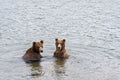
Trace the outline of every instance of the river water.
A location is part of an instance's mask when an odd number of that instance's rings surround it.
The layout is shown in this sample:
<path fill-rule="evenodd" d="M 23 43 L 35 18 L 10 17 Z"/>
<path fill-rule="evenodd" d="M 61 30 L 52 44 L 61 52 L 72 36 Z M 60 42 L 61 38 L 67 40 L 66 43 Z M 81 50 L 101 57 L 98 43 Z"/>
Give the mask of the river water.
<path fill-rule="evenodd" d="M 120 80 L 120 0 L 0 0 L 0 80 Z M 31 47 L 33 41 L 39 40 L 40 39 L 44 39 L 44 52 L 40 55 L 44 56 L 40 62 L 29 63 L 25 63 L 21 58 L 24 54 L 27 49 Z M 59 38 L 58 37 L 66 39 L 66 48 L 70 54 L 69 59 L 63 60 L 54 58 L 53 55 L 55 48 L 55 38 Z"/>

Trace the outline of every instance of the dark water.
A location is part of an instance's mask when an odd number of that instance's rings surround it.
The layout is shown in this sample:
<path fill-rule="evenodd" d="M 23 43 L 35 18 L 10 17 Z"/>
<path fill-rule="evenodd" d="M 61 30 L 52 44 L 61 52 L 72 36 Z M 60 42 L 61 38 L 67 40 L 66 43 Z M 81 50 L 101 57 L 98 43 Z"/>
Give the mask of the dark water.
<path fill-rule="evenodd" d="M 0 0 L 0 80 L 120 80 L 120 0 Z M 44 52 L 41 54 L 45 57 L 40 61 L 42 62 L 38 62 L 26 64 L 21 58 L 24 54 L 26 50 L 30 47 L 32 42 L 39 39 L 43 39 L 45 44 L 44 45 Z M 56 59 L 52 57 L 55 49 L 54 39 L 58 37 L 65 38 L 66 40 L 66 48 L 70 54 L 70 58 L 66 60 Z"/>

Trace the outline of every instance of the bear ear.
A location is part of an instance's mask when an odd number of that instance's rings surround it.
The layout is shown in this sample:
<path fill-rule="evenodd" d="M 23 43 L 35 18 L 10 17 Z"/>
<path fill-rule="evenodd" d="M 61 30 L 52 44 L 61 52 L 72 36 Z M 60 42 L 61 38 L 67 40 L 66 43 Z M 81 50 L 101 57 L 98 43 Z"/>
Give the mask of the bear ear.
<path fill-rule="evenodd" d="M 33 47 L 36 43 L 37 42 L 33 42 Z"/>
<path fill-rule="evenodd" d="M 43 43 L 44 43 L 42 39 L 40 42 Z"/>
<path fill-rule="evenodd" d="M 54 40 L 57 41 L 59 39 L 57 38 Z"/>
<path fill-rule="evenodd" d="M 67 40 L 63 39 L 63 43 L 64 42 Z"/>

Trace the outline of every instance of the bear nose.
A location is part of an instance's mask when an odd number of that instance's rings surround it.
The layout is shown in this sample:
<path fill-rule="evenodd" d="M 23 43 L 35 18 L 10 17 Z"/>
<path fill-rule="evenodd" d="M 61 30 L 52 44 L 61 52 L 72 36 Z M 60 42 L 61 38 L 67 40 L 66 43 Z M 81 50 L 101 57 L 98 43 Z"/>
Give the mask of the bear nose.
<path fill-rule="evenodd" d="M 43 50 L 40 51 L 43 52 Z"/>
<path fill-rule="evenodd" d="M 60 49 L 60 47 L 57 48 Z"/>

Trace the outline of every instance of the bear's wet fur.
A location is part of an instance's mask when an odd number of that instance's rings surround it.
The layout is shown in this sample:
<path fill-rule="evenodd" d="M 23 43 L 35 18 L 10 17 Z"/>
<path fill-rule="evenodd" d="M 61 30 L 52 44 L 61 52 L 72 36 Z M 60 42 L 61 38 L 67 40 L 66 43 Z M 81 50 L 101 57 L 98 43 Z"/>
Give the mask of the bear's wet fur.
<path fill-rule="evenodd" d="M 69 53 L 66 51 L 65 46 L 65 42 L 66 40 L 65 39 L 57 38 L 56 37 L 55 42 L 56 49 L 54 53 L 54 57 L 61 58 L 68 58 L 69 57 Z"/>
<path fill-rule="evenodd" d="M 42 57 L 40 53 L 44 51 L 42 50 L 43 46 L 43 40 L 38 41 L 34 42 L 33 41 L 32 47 L 27 50 L 23 57 L 24 61 L 27 62 L 31 62 L 40 61 L 40 60 Z"/>

